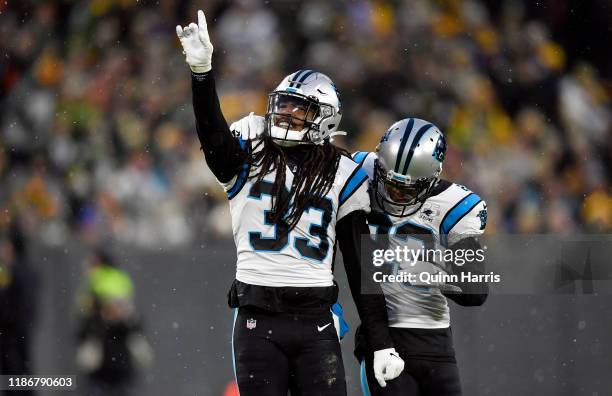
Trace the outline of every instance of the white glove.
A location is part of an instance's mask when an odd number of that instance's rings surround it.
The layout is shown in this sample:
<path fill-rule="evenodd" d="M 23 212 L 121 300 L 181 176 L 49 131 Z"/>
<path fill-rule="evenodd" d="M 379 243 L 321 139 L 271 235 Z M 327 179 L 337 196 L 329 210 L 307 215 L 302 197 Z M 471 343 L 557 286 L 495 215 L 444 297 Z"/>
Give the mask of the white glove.
<path fill-rule="evenodd" d="M 245 140 L 250 139 L 254 139 L 263 133 L 265 129 L 265 118 L 261 116 L 255 115 L 252 111 L 250 114 L 235 122 L 230 125 L 230 130 L 235 136 Z"/>
<path fill-rule="evenodd" d="M 194 73 L 204 73 L 212 70 L 212 59 L 213 47 L 210 41 L 205 17 L 203 10 L 198 10 L 198 24 L 192 23 L 183 28 L 179 25 L 176 26 L 176 32 L 183 48 L 183 52 L 186 56 L 186 62 Z"/>
<path fill-rule="evenodd" d="M 382 388 L 386 387 L 386 381 L 395 379 L 400 375 L 404 368 L 404 362 L 397 353 L 394 348 L 389 348 L 387 349 L 379 350 L 374 352 L 374 357 L 373 368 L 375 377 Z"/>

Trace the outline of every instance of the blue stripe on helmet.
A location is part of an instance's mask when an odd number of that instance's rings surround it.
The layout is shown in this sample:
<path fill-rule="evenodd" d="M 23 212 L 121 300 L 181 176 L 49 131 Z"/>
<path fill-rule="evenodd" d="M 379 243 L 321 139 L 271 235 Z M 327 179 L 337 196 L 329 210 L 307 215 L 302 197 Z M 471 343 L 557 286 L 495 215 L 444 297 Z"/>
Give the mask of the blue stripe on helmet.
<path fill-rule="evenodd" d="M 449 210 L 444 217 L 441 223 L 440 228 L 441 241 L 443 246 L 446 246 L 447 242 L 447 237 L 449 233 L 455 225 L 477 205 L 483 200 L 475 193 L 470 193 Z"/>
<path fill-rule="evenodd" d="M 426 124 L 419 129 L 416 134 L 411 144 L 410 150 L 408 151 L 406 159 L 404 163 L 404 167 L 401 173 L 405 176 L 414 153 L 414 151 L 423 135 L 426 131 L 433 127 L 433 124 Z"/>
<path fill-rule="evenodd" d="M 307 70 L 305 74 L 302 75 L 299 79 L 298 88 L 299 88 L 309 76 L 315 73 L 315 71 L 311 70 Z"/>
<path fill-rule="evenodd" d="M 305 71 L 306 70 L 299 70 L 289 79 L 290 83 L 289 87 L 294 87 L 296 82 L 298 81 L 299 75 Z"/>
<path fill-rule="evenodd" d="M 394 171 L 399 173 L 399 165 L 401 161 L 405 147 L 412 130 L 414 124 L 414 120 L 412 117 L 408 122 L 404 131 L 400 146 L 396 160 Z"/>

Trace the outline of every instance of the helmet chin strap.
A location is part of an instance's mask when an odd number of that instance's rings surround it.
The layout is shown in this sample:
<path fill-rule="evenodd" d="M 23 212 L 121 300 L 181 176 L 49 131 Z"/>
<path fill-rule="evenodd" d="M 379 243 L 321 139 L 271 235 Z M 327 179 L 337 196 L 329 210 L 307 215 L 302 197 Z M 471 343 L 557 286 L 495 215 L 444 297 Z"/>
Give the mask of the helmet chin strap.
<path fill-rule="evenodd" d="M 347 134 L 347 132 L 343 131 L 334 131 L 329 135 L 330 141 L 331 142 L 335 141 L 334 140 L 334 136 L 346 136 Z"/>
<path fill-rule="evenodd" d="M 401 215 L 396 215 L 391 213 L 387 213 L 392 216 L 399 217 L 404 217 L 409 216 L 415 213 L 420 210 L 429 196 L 434 187 L 439 183 L 439 178 L 436 178 L 430 185 L 423 193 L 421 197 L 417 197 L 415 203 L 411 205 L 405 205 L 402 209 Z M 405 213 L 406 209 L 410 207 L 410 213 Z M 393 203 L 397 206 L 398 204 Z"/>
<path fill-rule="evenodd" d="M 393 217 L 406 217 L 411 215 L 415 213 L 420 210 L 426 200 L 420 200 L 411 205 L 404 205 L 391 202 L 387 200 L 381 194 L 379 204 L 387 214 Z M 387 206 L 393 206 L 392 205 L 399 206 L 393 210 L 389 210 Z M 397 210 L 397 211 L 401 213 L 393 213 Z"/>
<path fill-rule="evenodd" d="M 324 143 L 325 139 L 320 140 L 315 142 L 313 141 L 297 141 L 285 139 L 280 139 L 272 137 L 272 138 L 277 145 L 285 147 L 294 147 L 298 145 L 320 145 Z M 346 136 L 348 132 L 342 131 L 334 131 L 329 136 L 329 141 L 332 142 L 334 141 L 333 136 Z"/>
<path fill-rule="evenodd" d="M 289 140 L 280 139 L 272 138 L 272 139 L 276 145 L 283 147 L 295 147 L 301 144 L 303 144 L 302 142 Z"/>
<path fill-rule="evenodd" d="M 268 118 L 266 124 L 265 132 L 271 137 L 275 144 L 282 147 L 294 147 L 301 144 L 311 143 L 303 140 L 296 140 L 287 138 L 290 132 L 289 128 L 284 128 L 272 125 L 272 121 L 271 118 Z M 284 138 L 274 135 L 282 135 L 282 131 L 284 131 Z M 297 132 L 296 130 L 292 132 Z"/>
<path fill-rule="evenodd" d="M 286 139 L 275 137 L 270 134 L 269 134 L 274 143 L 279 146 L 284 147 L 295 147 L 301 145 L 312 145 L 313 143 L 309 141 L 303 140 L 300 141 L 296 140 Z"/>
<path fill-rule="evenodd" d="M 424 204 L 429 195 L 429 193 L 433 187 L 432 185 L 427 189 L 423 193 L 420 197 L 414 197 L 414 203 L 408 204 L 404 204 L 392 201 L 386 194 L 384 188 L 380 191 L 380 184 L 384 185 L 384 181 L 379 179 L 381 177 L 378 171 L 376 174 L 374 184 L 375 184 L 374 191 L 375 198 L 378 204 L 385 213 L 393 217 L 405 217 L 410 216 L 419 211 Z M 432 184 L 435 185 L 436 181 Z"/>

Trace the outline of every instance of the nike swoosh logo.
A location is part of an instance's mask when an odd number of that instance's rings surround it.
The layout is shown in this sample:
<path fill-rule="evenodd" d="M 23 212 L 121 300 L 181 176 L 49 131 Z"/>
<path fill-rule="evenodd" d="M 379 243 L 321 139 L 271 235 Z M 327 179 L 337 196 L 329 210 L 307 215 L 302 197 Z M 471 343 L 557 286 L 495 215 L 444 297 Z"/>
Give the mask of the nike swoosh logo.
<path fill-rule="evenodd" d="M 321 327 L 322 326 L 317 326 L 318 331 L 320 332 L 322 331 L 326 328 L 332 324 L 330 323 L 329 323 L 325 325 Z"/>

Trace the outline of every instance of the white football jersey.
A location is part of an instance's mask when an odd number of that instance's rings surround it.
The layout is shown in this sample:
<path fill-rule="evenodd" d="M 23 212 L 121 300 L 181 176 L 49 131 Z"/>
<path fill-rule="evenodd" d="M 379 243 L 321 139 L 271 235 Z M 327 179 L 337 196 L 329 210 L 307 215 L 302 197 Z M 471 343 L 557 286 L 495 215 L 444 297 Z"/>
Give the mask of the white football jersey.
<path fill-rule="evenodd" d="M 270 224 L 271 192 L 276 175 L 275 171 L 265 176 L 261 182 L 257 182 L 257 178 L 249 178 L 259 172 L 245 164 L 237 176 L 224 185 L 229 201 L 234 238 L 237 249 L 237 266 L 236 279 L 247 284 L 274 287 L 327 287 L 333 285 L 332 263 L 334 258 L 336 235 L 335 225 L 341 218 L 354 211 L 361 210 L 368 213 L 370 209 L 370 201 L 368 191 L 367 175 L 350 157 L 342 156 L 338 168 L 333 185 L 322 204 L 306 209 L 294 229 L 289 232 L 286 224 Z M 285 185 L 288 193 L 293 181 L 293 172 L 287 166 Z M 251 145 L 249 140 L 239 139 L 244 150 L 250 150 Z"/>
<path fill-rule="evenodd" d="M 371 198 L 372 206 L 368 219 L 371 233 L 390 234 L 390 249 L 409 244 L 411 248 L 418 249 L 427 243 L 435 245 L 430 248 L 448 247 L 467 237 L 483 234 L 486 223 L 486 204 L 479 196 L 463 186 L 454 183 L 442 182 L 446 188 L 427 199 L 417 213 L 404 217 L 396 217 L 386 214 L 377 204 L 375 199 Z M 407 283 L 394 283 L 386 282 L 381 285 L 385 295 L 390 327 L 408 328 L 446 328 L 450 326 L 450 318 L 447 300 L 438 288 L 411 285 Z M 366 171 L 370 180 L 373 180 L 376 153 L 358 152 L 353 155 L 353 159 Z M 422 271 L 433 273 L 443 272 L 439 267 L 427 262 L 419 262 L 413 266 L 409 264 L 395 265 L 395 271 L 418 273 Z M 413 237 L 420 234 L 426 235 L 423 241 Z M 401 239 L 401 235 L 411 235 L 411 238 Z"/>

